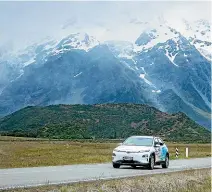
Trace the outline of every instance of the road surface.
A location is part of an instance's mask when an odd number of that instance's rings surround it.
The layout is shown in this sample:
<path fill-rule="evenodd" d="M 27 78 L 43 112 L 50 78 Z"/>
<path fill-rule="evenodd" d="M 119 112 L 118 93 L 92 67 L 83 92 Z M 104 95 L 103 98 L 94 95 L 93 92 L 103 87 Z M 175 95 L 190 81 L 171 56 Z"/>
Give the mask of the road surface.
<path fill-rule="evenodd" d="M 189 169 L 210 168 L 211 166 L 211 158 L 197 158 L 195 159 L 172 160 L 168 169 L 162 169 L 161 166 L 155 166 L 155 170 L 148 170 L 141 167 L 134 169 L 128 166 L 122 166 L 118 169 L 114 169 L 111 163 L 99 164 L 74 165 L 60 166 L 40 167 L 26 168 L 4 169 L 0 169 L 0 189 L 22 187 L 37 186 L 49 184 L 53 184 L 70 183 L 82 181 L 89 181 L 101 179 L 105 179 L 120 178 L 136 176 L 143 175 L 155 174 L 180 171 Z"/>

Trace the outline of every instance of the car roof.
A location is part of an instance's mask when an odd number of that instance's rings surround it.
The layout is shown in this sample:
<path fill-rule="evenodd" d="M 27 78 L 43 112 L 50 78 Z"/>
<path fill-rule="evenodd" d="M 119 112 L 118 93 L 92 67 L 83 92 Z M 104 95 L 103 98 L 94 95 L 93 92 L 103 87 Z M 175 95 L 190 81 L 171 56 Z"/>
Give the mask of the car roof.
<path fill-rule="evenodd" d="M 139 136 L 133 135 L 135 136 L 129 136 L 131 137 L 135 137 L 148 138 L 156 138 L 153 136 Z"/>

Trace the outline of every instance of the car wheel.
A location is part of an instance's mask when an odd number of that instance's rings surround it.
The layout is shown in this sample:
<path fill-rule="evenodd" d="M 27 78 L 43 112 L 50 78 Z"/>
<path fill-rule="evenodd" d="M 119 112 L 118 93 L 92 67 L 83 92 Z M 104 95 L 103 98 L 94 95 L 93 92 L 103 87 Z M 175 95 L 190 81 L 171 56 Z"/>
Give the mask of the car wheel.
<path fill-rule="evenodd" d="M 169 164 L 169 158 L 167 154 L 166 157 L 166 158 L 163 164 L 162 163 L 162 168 L 168 168 Z"/>
<path fill-rule="evenodd" d="M 120 168 L 120 164 L 113 163 L 113 168 Z"/>
<path fill-rule="evenodd" d="M 132 168 L 136 168 L 136 165 L 131 165 Z"/>
<path fill-rule="evenodd" d="M 149 159 L 149 162 L 148 169 L 153 170 L 154 169 L 155 161 L 154 155 L 151 155 Z"/>

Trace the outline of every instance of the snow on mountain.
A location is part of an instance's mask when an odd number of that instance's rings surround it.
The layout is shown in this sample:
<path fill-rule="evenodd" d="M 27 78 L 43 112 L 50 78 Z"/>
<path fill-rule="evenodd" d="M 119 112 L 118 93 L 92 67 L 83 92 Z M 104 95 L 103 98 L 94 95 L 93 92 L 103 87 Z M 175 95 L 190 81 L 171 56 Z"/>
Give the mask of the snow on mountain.
<path fill-rule="evenodd" d="M 185 27 L 183 33 L 186 37 L 189 37 L 203 41 L 207 41 L 210 42 L 211 40 L 211 25 L 208 21 L 204 20 L 198 20 L 193 22 L 189 22 L 185 20 L 181 21 L 183 22 Z"/>
<path fill-rule="evenodd" d="M 152 48 L 156 45 L 160 43 L 164 43 L 169 40 L 171 40 L 176 43 L 177 51 L 179 50 L 179 43 L 181 35 L 188 39 L 205 58 L 211 61 L 211 54 L 212 52 L 211 47 L 212 43 L 211 36 L 211 25 L 208 21 L 201 20 L 193 22 L 189 22 L 185 20 L 182 20 L 182 24 L 180 28 L 173 23 L 169 23 L 162 17 L 160 17 L 155 20 L 150 22 L 145 22 L 138 19 L 134 22 L 130 21 L 130 25 L 140 26 L 135 29 L 141 28 L 141 34 L 139 38 L 134 42 L 120 41 L 102 41 L 101 43 L 108 45 L 111 50 L 117 57 L 127 59 L 132 59 L 138 53 L 142 51 L 147 51 Z M 73 24 L 76 25 L 75 20 L 71 20 L 69 24 L 64 24 L 69 26 L 63 27 L 61 33 L 54 37 L 44 39 L 39 42 L 33 44 L 22 50 L 14 52 L 13 51 L 5 53 L 2 51 L 0 51 L 0 62 L 6 61 L 12 65 L 18 65 L 22 67 L 38 62 L 47 61 L 48 56 L 54 56 L 71 50 L 72 49 L 78 49 L 88 51 L 92 48 L 100 44 L 100 43 L 94 36 L 91 36 L 84 32 L 76 33 L 72 32 L 74 31 L 76 27 L 72 30 L 70 28 Z M 171 53 L 168 51 L 169 47 L 166 47 L 166 54 L 172 63 L 177 67 L 174 61 L 177 52 Z M 70 34 L 69 30 L 72 31 Z"/>
<path fill-rule="evenodd" d="M 147 74 L 140 74 L 140 76 L 139 77 L 143 79 L 145 82 L 151 86 L 154 85 L 148 80 L 147 79 L 145 76 Z"/>
<path fill-rule="evenodd" d="M 93 37 L 85 33 L 75 33 L 61 39 L 53 37 L 49 37 L 42 39 L 38 42 L 19 50 L 7 49 L 3 49 L 3 46 L 0 50 L 0 89 L 0 94 L 9 84 L 9 83 L 13 82 L 19 79 L 24 73 L 26 67 L 30 65 L 35 64 L 41 65 L 47 62 L 50 58 L 60 54 L 64 53 L 73 49 L 79 49 L 88 51 L 100 43 Z"/>
<path fill-rule="evenodd" d="M 6 75 L 4 77 L 0 75 L 0 92 L 2 92 L 0 99 L 4 104 L 2 108 L 3 112 L 8 110 L 8 106 L 16 106 L 10 98 L 16 98 L 21 108 L 25 103 L 25 97 L 28 103 L 42 104 L 59 103 L 64 100 L 67 103 L 85 103 L 108 102 L 131 102 L 151 104 L 161 110 L 170 112 L 181 111 L 191 115 L 195 120 L 202 121 L 206 119 L 198 111 L 203 111 L 207 114 L 211 111 L 209 110 L 210 100 L 210 66 L 205 58 L 211 53 L 211 42 L 208 37 L 209 27 L 203 22 L 193 25 L 183 20 L 184 28 L 176 28 L 161 18 L 159 21 L 153 24 L 136 21 L 136 25 L 145 25 L 145 30 L 141 30 L 140 35 L 135 42 L 121 41 L 104 41 L 100 43 L 95 37 L 83 32 L 77 33 L 73 33 L 45 39 L 28 47 L 21 51 L 9 54 L 0 61 L 0 67 L 4 70 L 4 74 L 10 74 L 13 68 L 7 66 L 19 66 L 19 72 L 14 71 L 10 78 Z M 189 105 L 190 107 L 185 106 L 185 102 Z M 73 50 L 84 50 L 82 51 L 71 51 Z M 51 97 L 45 93 L 50 93 Z M 10 82 L 4 80 L 10 79 Z M 23 101 L 19 102 L 21 97 Z"/>
<path fill-rule="evenodd" d="M 158 21 L 153 24 L 145 22 L 139 22 L 139 24 L 143 26 L 144 25 L 146 26 L 145 30 L 144 30 L 136 41 L 132 43 L 123 41 L 109 41 L 105 42 L 110 48 L 115 55 L 121 58 L 130 59 L 134 61 L 132 62 L 137 62 L 132 58 L 137 54 L 140 52 L 146 52 L 151 49 L 158 44 L 164 43 L 169 40 L 171 40 L 176 43 L 177 51 L 181 48 L 179 47 L 181 42 L 180 37 L 181 39 L 181 34 L 173 28 L 171 28 L 164 20 L 160 20 Z M 173 64 L 177 66 L 173 61 L 175 56 L 177 56 L 175 52 L 174 55 L 170 55 L 168 52 L 169 47 L 166 47 L 167 51 L 167 56 Z"/>
<path fill-rule="evenodd" d="M 37 62 L 41 63 L 46 62 L 49 56 L 55 55 L 69 51 L 72 49 L 79 49 L 87 51 L 100 43 L 93 37 L 85 33 L 74 33 L 76 34 L 72 34 L 67 37 L 61 39 L 47 38 L 44 39 L 37 43 L 35 43 L 21 50 L 16 51 L 14 52 L 10 52 L 6 54 L 0 58 L 0 62 L 7 61 L 9 65 L 14 66 L 12 65 L 17 65 L 21 68 L 23 68 L 29 65 Z"/>
<path fill-rule="evenodd" d="M 212 55 L 212 46 L 211 48 L 212 43 L 211 28 L 211 23 L 205 20 L 199 20 L 191 22 L 189 22 L 183 18 L 181 28 L 179 29 L 182 35 L 189 40 L 191 44 L 195 46 L 198 51 L 207 59 L 208 59 L 210 62 L 212 58 L 211 53 Z"/>
<path fill-rule="evenodd" d="M 180 34 L 174 29 L 170 27 L 165 23 L 163 24 L 157 24 L 159 25 L 153 28 L 147 29 L 140 35 L 140 37 L 136 40 L 135 44 L 136 44 L 135 50 L 139 51 L 143 51 L 147 49 L 149 49 L 153 47 L 159 43 L 163 43 L 170 39 L 173 39 L 178 40 Z"/>
<path fill-rule="evenodd" d="M 181 36 L 185 37 L 201 54 L 203 56 L 208 60 L 211 61 L 212 59 L 212 47 L 211 24 L 208 22 L 204 20 L 200 20 L 193 22 L 189 22 L 185 20 L 182 20 L 182 24 L 180 28 L 179 27 L 175 27 L 174 23 L 172 24 L 169 23 L 163 20 L 162 22 L 154 23 L 154 25 L 149 24 L 148 26 L 136 41 L 134 47 L 134 52 L 137 52 L 146 51 L 151 48 L 160 43 L 163 43 L 169 40 L 173 40 L 176 44 L 177 48 L 178 51 L 179 49 L 179 45 L 181 38 Z M 167 56 L 174 65 L 173 61 L 176 54 L 169 56 L 166 49 L 166 54 Z"/>
<path fill-rule="evenodd" d="M 105 41 L 104 44 L 106 44 L 109 48 L 115 55 L 116 56 L 120 58 L 132 59 L 134 55 L 133 48 L 133 43 L 132 43 L 125 41 Z"/>
<path fill-rule="evenodd" d="M 76 34 L 72 34 L 67 37 L 63 39 L 56 45 L 52 51 L 53 55 L 55 55 L 68 51 L 72 49 L 78 49 L 88 51 L 92 48 L 100 44 L 100 42 L 96 40 L 93 36 L 89 36 L 88 34 L 84 33 L 74 33 Z"/>
<path fill-rule="evenodd" d="M 7 61 L 8 65 L 13 66 L 17 66 L 22 69 L 27 66 L 33 63 L 37 63 L 36 62 L 39 57 L 39 61 L 45 56 L 43 55 L 48 55 L 53 47 L 56 46 L 57 41 L 47 38 L 45 38 L 38 42 L 31 44 L 31 45 L 21 49 L 8 51 L 6 55 L 5 53 L 0 59 L 0 63 L 1 62 Z"/>

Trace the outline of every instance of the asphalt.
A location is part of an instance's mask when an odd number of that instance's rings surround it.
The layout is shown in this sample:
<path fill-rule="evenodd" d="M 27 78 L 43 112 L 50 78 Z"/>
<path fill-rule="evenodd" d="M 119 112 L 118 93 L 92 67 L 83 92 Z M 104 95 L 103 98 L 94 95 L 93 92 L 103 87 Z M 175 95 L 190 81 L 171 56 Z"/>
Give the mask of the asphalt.
<path fill-rule="evenodd" d="M 23 187 L 41 186 L 42 185 L 53 184 L 72 183 L 82 181 L 91 181 L 101 179 L 126 178 L 124 177 L 140 176 L 145 175 L 166 173 L 170 172 L 174 172 L 191 169 L 211 168 L 211 158 L 197 158 L 195 159 L 171 160 L 170 165 L 168 169 L 162 169 L 161 166 L 155 166 L 155 170 L 148 170 L 144 168 L 140 167 L 134 169 L 128 166 L 122 166 L 118 169 L 114 169 L 111 163 L 99 164 L 72 165 L 60 166 L 39 167 L 27 168 L 1 169 L 0 170 L 0 189 Z"/>

